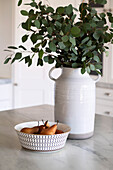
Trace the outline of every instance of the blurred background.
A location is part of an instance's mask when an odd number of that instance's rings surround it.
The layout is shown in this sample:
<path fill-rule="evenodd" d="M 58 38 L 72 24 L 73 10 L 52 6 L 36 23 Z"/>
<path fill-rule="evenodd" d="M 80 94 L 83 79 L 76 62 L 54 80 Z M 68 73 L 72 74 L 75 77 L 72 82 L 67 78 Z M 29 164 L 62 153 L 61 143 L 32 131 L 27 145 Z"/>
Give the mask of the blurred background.
<path fill-rule="evenodd" d="M 5 65 L 3 64 L 5 59 L 9 52 L 3 51 L 10 45 L 18 45 L 22 44 L 21 39 L 22 35 L 24 35 L 24 31 L 19 26 L 24 19 L 24 18 L 20 13 L 20 9 L 29 9 L 29 7 L 21 6 L 19 7 L 17 6 L 18 0 L 0 0 L 0 24 L 1 22 L 0 31 L 0 111 L 25 107 L 38 105 L 45 104 L 50 104 L 54 105 L 54 82 L 49 79 L 48 73 L 51 68 L 54 64 L 51 65 L 45 64 L 44 67 L 36 67 L 37 57 L 35 57 L 33 65 L 29 68 L 23 63 L 25 62 L 19 63 L 17 62 L 12 65 L 9 64 Z M 103 65 L 102 72 L 102 77 L 99 83 L 97 83 L 96 92 L 96 114 L 102 114 L 108 116 L 113 116 L 113 47 L 111 44 L 110 47 L 109 54 L 107 58 L 104 53 L 102 56 Z M 55 1 L 51 0 L 43 0 L 43 3 L 51 5 L 55 8 L 58 6 L 71 4 L 77 8 L 82 1 L 83 0 L 67 0 L 63 1 L 59 0 Z M 108 0 L 107 5 L 103 6 L 94 6 L 100 12 L 105 11 L 109 11 L 113 12 L 113 0 Z M 53 74 L 54 77 L 58 77 L 61 73 L 61 69 L 57 69 Z M 97 79 L 97 75 L 94 74 L 91 78 Z M 30 0 L 22 0 L 25 2 L 30 2 Z M 26 45 L 29 47 L 30 45 L 27 41 Z M 83 1 L 86 2 L 86 0 Z"/>

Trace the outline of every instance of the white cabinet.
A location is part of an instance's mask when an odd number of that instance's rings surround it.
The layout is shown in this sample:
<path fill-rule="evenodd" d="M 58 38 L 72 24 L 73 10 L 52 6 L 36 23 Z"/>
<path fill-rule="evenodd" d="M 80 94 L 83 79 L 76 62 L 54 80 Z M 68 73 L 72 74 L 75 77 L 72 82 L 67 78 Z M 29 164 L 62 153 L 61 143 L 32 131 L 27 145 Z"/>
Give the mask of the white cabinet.
<path fill-rule="evenodd" d="M 113 89 L 106 88 L 102 88 L 98 87 L 96 89 L 96 112 L 97 114 L 101 114 L 107 116 L 112 116 L 113 118 Z"/>
<path fill-rule="evenodd" d="M 12 84 L 1 84 L 0 87 L 0 111 L 12 109 Z"/>

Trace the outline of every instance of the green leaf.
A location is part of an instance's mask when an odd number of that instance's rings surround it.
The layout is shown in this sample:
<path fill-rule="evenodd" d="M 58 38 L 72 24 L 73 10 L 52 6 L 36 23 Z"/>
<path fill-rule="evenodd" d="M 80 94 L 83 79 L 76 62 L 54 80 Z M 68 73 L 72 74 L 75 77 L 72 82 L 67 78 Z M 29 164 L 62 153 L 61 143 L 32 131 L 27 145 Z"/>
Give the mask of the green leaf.
<path fill-rule="evenodd" d="M 41 49 L 38 54 L 40 59 L 42 59 L 42 57 L 44 53 L 45 52 Z"/>
<path fill-rule="evenodd" d="M 51 57 L 50 57 L 48 62 L 49 64 L 53 64 L 54 63 L 54 59 Z"/>
<path fill-rule="evenodd" d="M 108 2 L 105 0 L 95 0 L 96 3 L 103 5 L 104 5 Z"/>
<path fill-rule="evenodd" d="M 69 41 L 68 40 L 68 36 L 66 35 L 62 37 L 62 41 L 65 42 Z"/>
<path fill-rule="evenodd" d="M 24 49 L 22 50 L 27 50 L 24 46 L 20 45 L 19 48 Z"/>
<path fill-rule="evenodd" d="M 8 46 L 9 49 L 19 49 L 17 47 L 13 46 Z"/>
<path fill-rule="evenodd" d="M 38 65 L 43 66 L 43 60 L 39 58 L 37 63 L 37 67 Z"/>
<path fill-rule="evenodd" d="M 89 75 L 91 71 L 89 65 L 88 67 L 86 67 L 87 72 Z"/>
<path fill-rule="evenodd" d="M 47 7 L 47 8 L 46 12 L 49 13 L 51 12 L 52 14 L 54 11 L 55 10 L 51 7 Z"/>
<path fill-rule="evenodd" d="M 45 56 L 44 59 L 44 61 L 49 63 L 50 64 L 54 63 L 54 58 L 53 58 L 49 55 L 50 56 Z"/>
<path fill-rule="evenodd" d="M 44 61 L 47 62 L 48 62 L 48 56 L 44 56 Z"/>
<path fill-rule="evenodd" d="M 62 14 L 64 13 L 64 7 L 58 7 L 56 10 L 57 13 L 61 15 Z"/>
<path fill-rule="evenodd" d="M 54 52 L 56 52 L 56 45 L 52 42 L 50 42 L 49 45 L 50 50 Z"/>
<path fill-rule="evenodd" d="M 15 58 L 14 56 L 15 60 L 17 60 L 21 59 L 22 55 L 22 53 L 18 53 L 20 52 L 16 53 Z"/>
<path fill-rule="evenodd" d="M 31 50 L 35 53 L 39 52 L 39 49 L 37 48 L 31 47 Z"/>
<path fill-rule="evenodd" d="M 87 37 L 83 39 L 81 43 L 82 44 L 86 43 L 89 39 L 89 37 Z"/>
<path fill-rule="evenodd" d="M 86 59 L 86 57 L 82 57 L 81 61 L 84 62 Z"/>
<path fill-rule="evenodd" d="M 33 33 L 30 38 L 33 44 L 35 44 L 36 43 L 38 38 L 37 39 L 37 34 Z"/>
<path fill-rule="evenodd" d="M 75 38 L 70 37 L 69 40 L 74 46 L 76 45 L 76 41 Z"/>
<path fill-rule="evenodd" d="M 84 8 L 85 10 L 87 7 L 87 3 L 81 3 L 79 7 L 79 10 L 82 14 Z"/>
<path fill-rule="evenodd" d="M 19 53 L 19 52 L 15 54 L 15 56 L 12 61 L 11 64 L 15 62 L 15 60 L 18 60 L 22 58 L 22 53 Z"/>
<path fill-rule="evenodd" d="M 71 57 L 71 59 L 72 61 L 76 61 L 77 60 L 77 56 L 75 56 Z"/>
<path fill-rule="evenodd" d="M 64 35 L 64 34 L 62 30 L 60 32 L 61 37 L 62 36 Z"/>
<path fill-rule="evenodd" d="M 37 3 L 35 2 L 33 2 L 29 4 L 33 7 L 37 7 Z"/>
<path fill-rule="evenodd" d="M 85 68 L 82 68 L 81 71 L 82 74 L 86 73 L 85 72 Z"/>
<path fill-rule="evenodd" d="M 28 16 L 29 14 L 27 11 L 23 10 L 20 11 L 23 16 Z"/>
<path fill-rule="evenodd" d="M 73 63 L 72 66 L 72 68 L 77 68 L 78 67 L 78 63 Z"/>
<path fill-rule="evenodd" d="M 101 13 L 100 16 L 101 18 L 105 18 L 106 14 L 105 13 Z"/>
<path fill-rule="evenodd" d="M 25 64 L 30 62 L 30 56 L 26 56 L 25 58 L 24 56 L 25 62 Z M 21 61 L 21 60 L 20 59 L 20 61 Z"/>
<path fill-rule="evenodd" d="M 30 59 L 28 63 L 28 66 L 29 68 L 32 64 L 32 59 Z"/>
<path fill-rule="evenodd" d="M 100 37 L 100 34 L 98 34 L 97 30 L 96 32 L 94 32 L 93 36 L 97 41 Z"/>
<path fill-rule="evenodd" d="M 73 8 L 71 4 L 70 5 L 66 7 L 66 14 L 68 15 L 72 14 L 73 10 Z"/>
<path fill-rule="evenodd" d="M 113 23 L 111 23 L 111 27 L 113 28 Z"/>
<path fill-rule="evenodd" d="M 59 42 L 58 44 L 60 47 L 60 49 L 64 49 L 66 47 L 63 42 Z"/>
<path fill-rule="evenodd" d="M 96 64 L 95 67 L 97 69 L 102 69 L 102 65 L 98 64 Z"/>
<path fill-rule="evenodd" d="M 77 15 L 75 13 L 71 18 L 71 19 L 73 23 Z"/>
<path fill-rule="evenodd" d="M 76 37 L 79 37 L 80 33 L 80 29 L 76 26 L 75 26 L 71 28 L 71 34 Z"/>
<path fill-rule="evenodd" d="M 35 20 L 34 25 L 35 23 L 35 25 L 39 30 L 40 26 L 40 21 L 39 20 Z"/>
<path fill-rule="evenodd" d="M 92 64 L 90 64 L 90 68 L 93 72 L 95 70 L 95 66 Z"/>
<path fill-rule="evenodd" d="M 40 43 L 39 43 L 35 45 L 35 48 L 37 48 L 42 44 Z"/>
<path fill-rule="evenodd" d="M 94 59 L 96 62 L 100 62 L 100 58 L 99 57 L 95 55 L 94 58 Z"/>
<path fill-rule="evenodd" d="M 22 4 L 22 0 L 19 0 L 18 2 L 18 6 L 20 6 Z"/>
<path fill-rule="evenodd" d="M 47 42 L 47 40 L 44 40 L 42 43 L 42 47 L 44 48 L 46 46 Z"/>
<path fill-rule="evenodd" d="M 22 37 L 22 41 L 23 43 L 27 41 L 29 35 L 25 35 Z"/>
<path fill-rule="evenodd" d="M 53 31 L 52 29 L 53 28 L 49 27 L 48 26 L 47 31 L 51 36 Z"/>
<path fill-rule="evenodd" d="M 87 44 L 87 46 L 91 46 L 92 45 L 92 41 L 90 39 Z"/>
<path fill-rule="evenodd" d="M 7 64 L 11 59 L 11 57 L 7 58 L 4 62 L 4 64 Z"/>
<path fill-rule="evenodd" d="M 72 48 L 72 50 L 77 56 L 78 54 L 78 53 L 76 49 L 74 48 Z"/>
<path fill-rule="evenodd" d="M 55 23 L 57 27 L 61 27 L 62 25 L 60 22 L 56 21 Z"/>
<path fill-rule="evenodd" d="M 93 45 L 87 48 L 90 50 L 94 50 L 96 47 L 96 45 Z"/>

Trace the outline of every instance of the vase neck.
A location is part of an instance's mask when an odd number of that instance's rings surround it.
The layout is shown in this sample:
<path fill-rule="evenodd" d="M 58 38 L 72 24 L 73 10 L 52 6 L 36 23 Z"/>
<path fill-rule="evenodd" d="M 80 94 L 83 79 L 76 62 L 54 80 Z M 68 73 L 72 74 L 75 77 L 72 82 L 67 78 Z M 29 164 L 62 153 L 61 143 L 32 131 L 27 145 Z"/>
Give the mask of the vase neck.
<path fill-rule="evenodd" d="M 63 77 L 75 78 L 76 76 L 76 78 L 79 77 L 85 77 L 83 78 L 88 77 L 89 77 L 89 75 L 86 71 L 83 75 L 81 72 L 81 68 L 75 68 L 77 69 L 71 68 L 65 68 L 64 66 L 62 74 Z"/>

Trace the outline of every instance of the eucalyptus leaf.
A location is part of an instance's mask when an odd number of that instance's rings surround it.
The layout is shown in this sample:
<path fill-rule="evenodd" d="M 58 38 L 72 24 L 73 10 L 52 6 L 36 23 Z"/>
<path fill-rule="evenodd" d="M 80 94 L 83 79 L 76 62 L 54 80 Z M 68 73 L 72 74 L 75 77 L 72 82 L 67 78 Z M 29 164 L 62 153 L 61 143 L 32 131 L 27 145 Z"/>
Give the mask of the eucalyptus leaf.
<path fill-rule="evenodd" d="M 60 47 L 60 49 L 64 49 L 65 47 L 64 43 L 63 42 L 59 42 L 58 44 Z"/>
<path fill-rule="evenodd" d="M 49 45 L 50 50 L 54 52 L 56 52 L 56 45 L 52 42 L 50 42 Z"/>
<path fill-rule="evenodd" d="M 70 37 L 69 40 L 74 46 L 76 45 L 76 41 L 75 38 Z"/>
<path fill-rule="evenodd" d="M 64 7 L 58 7 L 56 10 L 57 13 L 61 15 L 62 14 L 64 13 Z"/>
<path fill-rule="evenodd" d="M 41 49 L 38 54 L 40 59 L 42 59 L 42 57 L 44 53 L 45 52 Z"/>
<path fill-rule="evenodd" d="M 80 34 L 80 29 L 76 26 L 75 26 L 71 28 L 71 34 L 76 37 L 78 37 Z"/>
<path fill-rule="evenodd" d="M 18 2 L 18 6 L 20 6 L 22 4 L 22 0 L 19 0 Z"/>
<path fill-rule="evenodd" d="M 40 26 L 40 21 L 39 20 L 35 20 L 35 25 L 39 30 Z"/>
<path fill-rule="evenodd" d="M 62 37 L 62 41 L 65 42 L 69 41 L 68 40 L 68 36 L 66 35 Z"/>
<path fill-rule="evenodd" d="M 73 63 L 72 66 L 72 68 L 77 68 L 78 67 L 78 63 Z"/>
<path fill-rule="evenodd" d="M 9 57 L 5 59 L 4 64 L 7 64 L 11 59 L 11 57 Z"/>
<path fill-rule="evenodd" d="M 18 48 L 14 46 L 10 46 L 7 48 L 12 49 L 18 49 Z"/>
<path fill-rule="evenodd" d="M 103 5 L 107 3 L 107 0 L 95 0 L 96 3 Z"/>
<path fill-rule="evenodd" d="M 23 10 L 21 10 L 21 14 L 24 16 L 28 16 L 29 14 L 27 11 Z"/>

